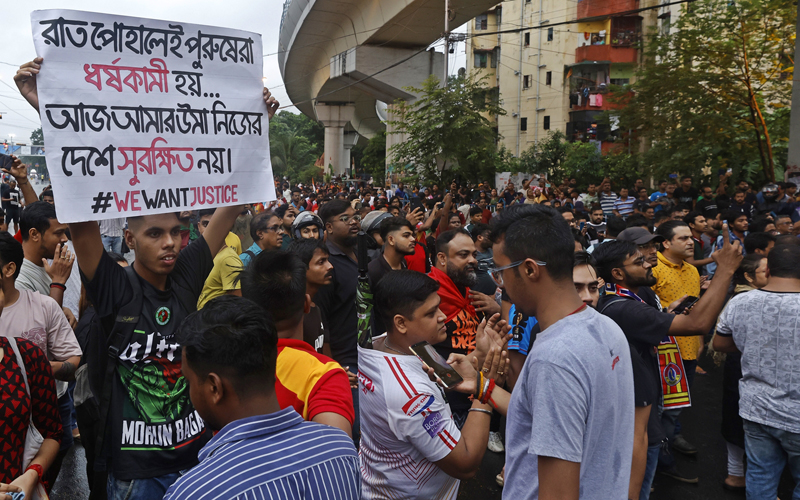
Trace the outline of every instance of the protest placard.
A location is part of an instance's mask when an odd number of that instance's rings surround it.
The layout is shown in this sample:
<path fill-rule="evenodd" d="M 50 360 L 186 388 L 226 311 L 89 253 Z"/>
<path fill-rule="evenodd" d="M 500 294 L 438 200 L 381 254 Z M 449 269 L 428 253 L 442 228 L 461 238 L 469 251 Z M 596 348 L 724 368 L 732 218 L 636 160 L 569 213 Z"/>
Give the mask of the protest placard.
<path fill-rule="evenodd" d="M 276 199 L 269 152 L 267 110 L 262 97 L 262 36 L 244 31 L 182 23 L 68 10 L 44 10 L 31 13 L 33 36 L 37 55 L 44 59 L 37 81 L 41 120 L 46 146 L 45 153 L 53 185 L 59 220 L 64 223 L 227 206 Z"/>

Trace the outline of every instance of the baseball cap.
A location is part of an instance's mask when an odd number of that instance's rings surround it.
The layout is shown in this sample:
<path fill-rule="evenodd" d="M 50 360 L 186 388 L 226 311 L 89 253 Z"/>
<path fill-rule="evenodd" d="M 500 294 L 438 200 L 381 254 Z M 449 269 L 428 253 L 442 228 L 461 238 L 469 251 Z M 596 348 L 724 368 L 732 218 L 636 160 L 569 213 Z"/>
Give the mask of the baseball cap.
<path fill-rule="evenodd" d="M 653 241 L 659 242 L 663 242 L 664 238 L 659 235 L 650 233 L 648 230 L 641 227 L 632 227 L 624 230 L 617 236 L 617 239 L 623 241 L 630 241 L 636 243 L 637 245 L 641 245 L 649 243 Z"/>

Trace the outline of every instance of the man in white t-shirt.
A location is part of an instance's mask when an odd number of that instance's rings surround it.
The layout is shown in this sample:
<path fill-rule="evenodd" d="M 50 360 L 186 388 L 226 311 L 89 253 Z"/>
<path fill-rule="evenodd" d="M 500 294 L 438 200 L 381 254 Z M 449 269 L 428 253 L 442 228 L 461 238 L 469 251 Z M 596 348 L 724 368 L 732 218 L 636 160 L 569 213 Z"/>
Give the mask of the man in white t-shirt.
<path fill-rule="evenodd" d="M 408 348 L 424 340 L 432 345 L 446 339 L 445 316 L 439 308 L 438 283 L 424 274 L 408 270 L 387 272 L 375 288 L 375 312 L 381 316 L 388 332 L 374 340 L 373 349 L 359 349 L 359 378 L 361 425 L 360 458 L 362 477 L 362 493 L 364 498 L 416 499 L 456 499 L 461 479 L 468 479 L 476 473 L 487 447 L 492 408 L 476 400 L 461 431 L 456 426 L 443 393 L 422 369 L 421 363 Z"/>

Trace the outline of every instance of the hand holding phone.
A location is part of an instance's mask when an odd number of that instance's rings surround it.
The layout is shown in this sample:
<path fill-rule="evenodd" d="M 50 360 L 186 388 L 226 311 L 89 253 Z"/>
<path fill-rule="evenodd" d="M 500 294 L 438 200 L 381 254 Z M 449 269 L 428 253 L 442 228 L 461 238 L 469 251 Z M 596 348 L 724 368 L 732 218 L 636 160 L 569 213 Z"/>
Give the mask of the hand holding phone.
<path fill-rule="evenodd" d="M 682 314 L 685 312 L 687 312 L 698 302 L 699 298 L 695 296 L 687 296 L 673 311 L 674 314 Z"/>
<path fill-rule="evenodd" d="M 428 342 L 424 341 L 410 346 L 410 350 L 422 361 L 429 367 L 433 369 L 436 375 L 448 389 L 452 388 L 464 380 Z"/>

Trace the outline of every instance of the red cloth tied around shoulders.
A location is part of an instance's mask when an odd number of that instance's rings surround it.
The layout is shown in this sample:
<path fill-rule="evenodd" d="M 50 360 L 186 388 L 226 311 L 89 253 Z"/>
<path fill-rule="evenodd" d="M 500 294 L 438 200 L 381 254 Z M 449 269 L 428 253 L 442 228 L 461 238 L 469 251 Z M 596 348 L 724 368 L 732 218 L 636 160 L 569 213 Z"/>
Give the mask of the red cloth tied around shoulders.
<path fill-rule="evenodd" d="M 441 299 L 440 308 L 447 317 L 446 321 L 449 322 L 458 315 L 461 310 L 466 310 L 470 316 L 476 316 L 476 312 L 469 298 L 469 288 L 467 287 L 464 295 L 462 295 L 450 277 L 444 272 L 435 267 L 432 267 L 429 276 L 438 282 L 440 286 L 438 293 Z"/>

